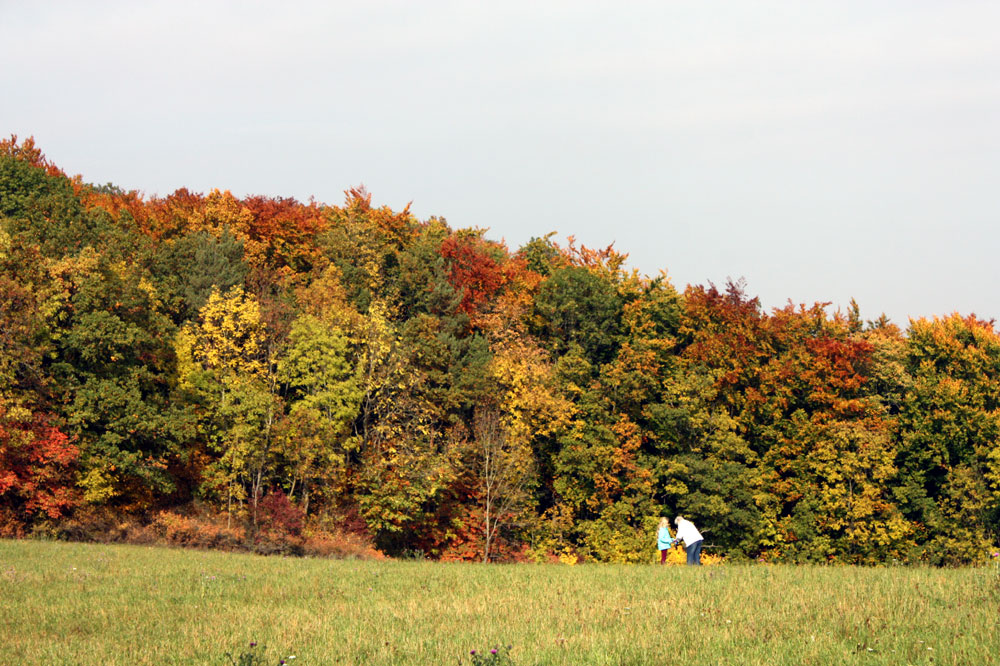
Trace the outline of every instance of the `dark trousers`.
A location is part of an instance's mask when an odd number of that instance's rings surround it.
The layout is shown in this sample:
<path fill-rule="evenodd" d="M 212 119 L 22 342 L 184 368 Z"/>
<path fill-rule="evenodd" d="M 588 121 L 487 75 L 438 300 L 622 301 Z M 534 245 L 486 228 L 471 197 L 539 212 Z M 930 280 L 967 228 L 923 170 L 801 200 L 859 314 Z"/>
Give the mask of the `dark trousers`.
<path fill-rule="evenodd" d="M 701 565 L 700 558 L 703 541 L 700 540 L 685 546 L 685 550 L 687 557 L 687 565 Z"/>
<path fill-rule="evenodd" d="M 669 550 L 667 549 L 662 549 L 660 550 L 661 556 L 660 563 L 661 565 L 665 564 Z"/>

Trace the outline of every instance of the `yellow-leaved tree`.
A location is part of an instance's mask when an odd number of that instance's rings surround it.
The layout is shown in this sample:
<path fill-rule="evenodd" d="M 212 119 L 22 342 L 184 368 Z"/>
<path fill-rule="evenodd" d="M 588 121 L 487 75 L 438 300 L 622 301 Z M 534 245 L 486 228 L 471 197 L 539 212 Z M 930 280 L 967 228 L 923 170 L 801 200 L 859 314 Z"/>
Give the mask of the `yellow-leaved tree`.
<path fill-rule="evenodd" d="M 256 525 L 257 502 L 260 498 L 272 454 L 272 430 L 281 408 L 273 379 L 274 364 L 265 341 L 266 332 L 259 303 L 237 286 L 222 294 L 214 289 L 197 320 L 182 328 L 175 340 L 181 388 L 188 390 L 202 405 L 205 418 L 202 424 L 210 446 L 219 456 L 208 468 L 202 489 L 207 494 L 225 498 L 227 509 L 231 516 L 234 501 L 241 504 L 249 498 L 252 517 Z"/>
<path fill-rule="evenodd" d="M 482 523 L 483 545 L 483 560 L 488 562 L 498 535 L 505 529 L 523 525 L 534 513 L 533 492 L 537 481 L 536 446 L 540 447 L 571 427 L 575 406 L 557 391 L 553 370 L 546 353 L 523 337 L 504 336 L 495 342 L 489 374 L 498 387 L 496 403 L 485 405 L 475 412 L 473 427 L 474 444 L 473 469 Z M 542 543 L 542 550 L 560 550 L 565 544 Z"/>
<path fill-rule="evenodd" d="M 352 342 L 347 333 L 331 321 L 305 314 L 298 317 L 292 325 L 287 350 L 277 364 L 279 379 L 288 388 L 290 425 L 283 430 L 283 451 L 293 476 L 289 495 L 294 497 L 297 487 L 301 488 L 304 510 L 308 511 L 310 492 L 314 482 L 325 482 L 333 487 L 334 492 L 342 490 L 346 481 L 348 452 L 356 447 L 356 440 L 351 437 L 351 427 L 357 415 L 362 395 L 358 368 Z"/>

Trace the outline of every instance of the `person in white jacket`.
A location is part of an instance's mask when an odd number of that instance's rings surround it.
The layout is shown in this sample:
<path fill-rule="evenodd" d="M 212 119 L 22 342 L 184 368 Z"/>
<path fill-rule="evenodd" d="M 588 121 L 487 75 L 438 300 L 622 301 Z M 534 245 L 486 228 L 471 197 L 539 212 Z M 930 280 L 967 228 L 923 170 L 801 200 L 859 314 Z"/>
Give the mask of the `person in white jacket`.
<path fill-rule="evenodd" d="M 703 541 L 703 537 L 692 522 L 680 516 L 675 517 L 675 524 L 677 528 L 674 541 L 683 541 L 687 558 L 687 565 L 701 565 L 700 557 Z"/>

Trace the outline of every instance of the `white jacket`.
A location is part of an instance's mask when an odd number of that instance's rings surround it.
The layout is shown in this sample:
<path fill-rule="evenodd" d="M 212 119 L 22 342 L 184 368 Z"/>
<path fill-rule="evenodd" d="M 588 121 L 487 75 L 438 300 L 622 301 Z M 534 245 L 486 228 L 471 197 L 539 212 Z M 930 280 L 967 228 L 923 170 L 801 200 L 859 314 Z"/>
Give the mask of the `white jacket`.
<path fill-rule="evenodd" d="M 678 521 L 675 539 L 684 541 L 685 545 L 690 545 L 698 541 L 703 540 L 703 537 L 692 522 L 682 518 Z"/>

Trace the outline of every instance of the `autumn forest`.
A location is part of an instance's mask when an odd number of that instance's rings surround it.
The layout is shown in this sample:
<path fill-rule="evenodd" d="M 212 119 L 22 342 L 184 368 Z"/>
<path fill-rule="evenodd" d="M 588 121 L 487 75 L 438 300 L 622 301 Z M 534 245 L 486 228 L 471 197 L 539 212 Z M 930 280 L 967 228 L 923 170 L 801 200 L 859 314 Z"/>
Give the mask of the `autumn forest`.
<path fill-rule="evenodd" d="M 985 560 L 1000 544 L 1000 339 L 993 322 L 958 313 L 897 324 L 819 303 L 765 310 L 741 283 L 677 286 L 626 268 L 626 248 L 591 249 L 544 231 L 516 251 L 475 230 L 378 206 L 363 187 L 349 189 L 340 205 L 214 191 L 153 197 L 68 176 L 28 139 L 0 140 L 0 536 L 175 543 L 265 552 L 330 554 L 349 547 L 383 556 L 482 561 L 652 561 L 659 516 L 688 515 L 706 536 L 706 552 L 736 561 L 965 564 Z"/>

